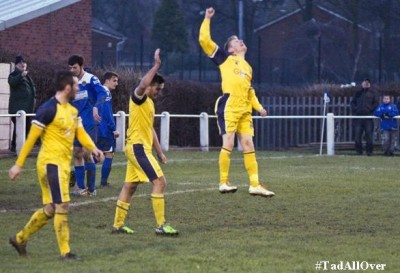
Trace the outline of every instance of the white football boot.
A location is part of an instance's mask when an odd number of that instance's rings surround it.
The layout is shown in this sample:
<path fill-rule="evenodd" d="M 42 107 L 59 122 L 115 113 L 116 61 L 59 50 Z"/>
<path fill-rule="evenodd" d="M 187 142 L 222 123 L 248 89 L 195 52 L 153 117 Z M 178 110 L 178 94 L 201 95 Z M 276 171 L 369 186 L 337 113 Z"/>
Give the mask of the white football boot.
<path fill-rule="evenodd" d="M 252 195 L 257 195 L 265 197 L 272 197 L 276 194 L 273 192 L 268 190 L 265 186 L 260 184 L 261 185 L 259 185 L 255 187 L 250 186 L 249 189 L 249 193 Z"/>
<path fill-rule="evenodd" d="M 219 192 L 222 193 L 232 193 L 236 192 L 238 188 L 235 186 L 231 186 L 229 182 L 228 183 L 224 183 L 219 185 Z"/>

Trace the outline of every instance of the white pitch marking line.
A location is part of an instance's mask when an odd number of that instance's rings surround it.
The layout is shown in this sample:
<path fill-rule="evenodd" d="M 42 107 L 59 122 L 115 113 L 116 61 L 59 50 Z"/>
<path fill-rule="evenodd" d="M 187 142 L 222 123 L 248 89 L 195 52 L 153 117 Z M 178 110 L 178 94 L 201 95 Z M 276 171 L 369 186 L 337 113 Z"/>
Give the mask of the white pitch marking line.
<path fill-rule="evenodd" d="M 106 197 L 108 198 L 97 199 L 80 202 L 70 203 L 69 206 L 72 207 L 77 207 L 98 203 L 112 201 L 116 201 L 118 197 Z M 218 191 L 218 189 L 217 184 L 215 187 L 202 189 L 196 189 L 182 190 L 171 192 L 166 192 L 165 194 L 166 196 L 190 193 L 199 192 L 210 191 L 214 191 L 212 190 Z M 0 213 L 17 212 L 35 211 L 39 209 L 40 208 L 36 208 L 32 209 L 20 209 L 22 210 L 10 209 L 11 210 L 4 209 L 0 210 Z M 133 195 L 133 198 L 137 198 L 146 197 L 150 196 L 150 194 L 136 194 L 138 195 Z M 238 187 L 242 187 L 244 186 L 240 186 Z M 86 197 L 82 197 L 80 198 L 84 198 Z"/>

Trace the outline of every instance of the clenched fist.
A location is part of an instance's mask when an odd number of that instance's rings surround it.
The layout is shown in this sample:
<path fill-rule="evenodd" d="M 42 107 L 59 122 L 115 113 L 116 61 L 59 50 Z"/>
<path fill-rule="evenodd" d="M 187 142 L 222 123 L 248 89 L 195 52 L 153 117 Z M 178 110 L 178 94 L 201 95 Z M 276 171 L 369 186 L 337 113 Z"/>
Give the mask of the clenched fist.
<path fill-rule="evenodd" d="M 210 19 L 214 16 L 215 12 L 214 8 L 210 7 L 211 8 L 207 8 L 205 12 L 205 18 Z"/>

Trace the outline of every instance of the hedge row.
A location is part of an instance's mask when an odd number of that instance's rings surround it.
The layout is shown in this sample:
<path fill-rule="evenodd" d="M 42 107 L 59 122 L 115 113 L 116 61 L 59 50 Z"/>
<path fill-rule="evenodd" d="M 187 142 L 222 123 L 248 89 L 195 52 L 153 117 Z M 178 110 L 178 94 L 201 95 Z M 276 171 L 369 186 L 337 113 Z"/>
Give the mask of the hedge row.
<path fill-rule="evenodd" d="M 210 114 L 214 114 L 214 104 L 217 98 L 220 94 L 220 84 L 214 84 L 172 79 L 166 77 L 166 82 L 164 91 L 156 102 L 156 113 L 167 111 L 172 114 L 199 114 L 203 112 Z M 257 89 L 257 94 L 265 96 L 280 96 L 284 97 L 303 96 L 316 96 L 321 97 L 325 90 L 329 90 L 331 96 L 352 96 L 359 87 L 345 88 L 341 88 L 337 85 L 327 84 L 321 84 L 302 87 L 275 87 L 261 88 Z M 28 62 L 28 69 L 37 87 L 37 100 L 39 105 L 49 98 L 54 95 L 53 79 L 57 70 L 68 69 L 66 64 L 42 62 L 27 58 Z M 130 92 L 138 83 L 142 75 L 142 71 L 137 71 L 130 69 L 110 69 L 116 72 L 120 75 L 118 88 L 112 92 L 114 112 L 122 110 L 128 113 L 129 99 Z M 173 119 L 171 122 L 171 145 L 199 147 L 199 119 L 194 119 L 186 118 L 184 119 Z M 380 86 L 374 85 L 374 87 L 380 94 L 387 93 L 393 96 L 400 96 L 400 86 L 397 82 Z M 219 146 L 221 141 L 218 135 L 217 127 L 213 118 L 210 122 L 210 146 Z M 0 62 L 13 62 L 15 55 L 0 50 Z M 101 79 L 106 70 L 99 69 L 95 69 L 91 72 Z M 156 119 L 156 128 L 160 122 Z"/>

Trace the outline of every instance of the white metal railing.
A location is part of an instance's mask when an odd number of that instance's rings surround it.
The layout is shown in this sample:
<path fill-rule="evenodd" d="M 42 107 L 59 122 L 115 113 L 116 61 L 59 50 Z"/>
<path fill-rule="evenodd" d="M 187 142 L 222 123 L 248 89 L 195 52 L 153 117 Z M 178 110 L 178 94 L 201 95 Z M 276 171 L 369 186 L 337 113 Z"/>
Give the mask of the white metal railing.
<path fill-rule="evenodd" d="M 170 118 L 199 118 L 200 138 L 200 149 L 203 151 L 209 151 L 209 119 L 215 119 L 216 115 L 209 115 L 204 112 L 198 115 L 192 114 L 171 114 L 168 112 L 163 112 L 160 114 L 156 114 L 155 117 L 159 117 L 161 119 L 160 134 L 159 138 L 162 149 L 165 151 L 169 151 L 170 127 Z M 264 117 L 258 116 L 253 116 L 253 119 L 326 119 L 326 146 L 326 153 L 331 156 L 335 154 L 335 119 L 379 119 L 374 116 L 336 116 L 332 113 L 328 113 L 326 116 L 320 115 L 288 116 L 268 116 Z M 27 114 L 23 111 L 18 111 L 17 114 L 0 114 L 0 117 L 16 117 L 16 150 L 19 152 L 25 141 L 26 137 L 25 129 L 26 127 L 26 116 L 35 116 L 35 114 Z M 120 132 L 120 136 L 116 140 L 116 151 L 124 151 L 126 135 L 126 119 L 129 115 L 122 111 L 120 111 L 113 115 L 116 119 L 116 129 Z M 398 115 L 395 119 L 400 119 Z"/>
<path fill-rule="evenodd" d="M 200 118 L 200 149 L 203 151 L 209 151 L 209 144 L 208 121 L 211 118 L 218 118 L 214 115 L 209 115 L 203 112 L 199 115 L 171 114 L 167 112 L 163 112 L 154 116 L 161 118 L 160 139 L 161 148 L 165 151 L 169 150 L 169 138 L 170 118 Z M 264 117 L 258 116 L 253 116 L 253 119 L 326 119 L 326 137 L 326 151 L 327 155 L 335 155 L 335 119 L 379 119 L 374 116 L 336 116 L 332 113 L 329 113 L 325 116 L 321 115 L 317 116 L 307 115 L 309 116 L 268 116 Z M 125 132 L 125 120 L 128 115 L 121 111 L 116 115 L 117 121 L 117 130 L 120 132 Z M 124 148 L 125 138 L 117 139 L 117 150 L 122 151 Z M 124 115 L 123 120 L 119 121 L 119 115 Z M 239 142 L 238 144 L 238 149 L 241 149 Z M 398 115 L 397 119 L 400 119 Z"/>

